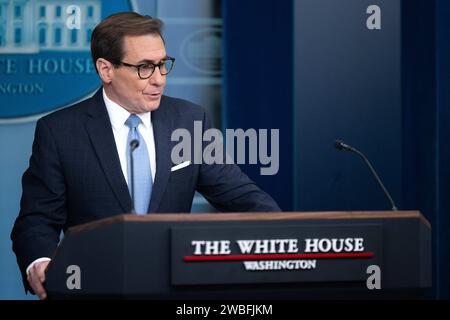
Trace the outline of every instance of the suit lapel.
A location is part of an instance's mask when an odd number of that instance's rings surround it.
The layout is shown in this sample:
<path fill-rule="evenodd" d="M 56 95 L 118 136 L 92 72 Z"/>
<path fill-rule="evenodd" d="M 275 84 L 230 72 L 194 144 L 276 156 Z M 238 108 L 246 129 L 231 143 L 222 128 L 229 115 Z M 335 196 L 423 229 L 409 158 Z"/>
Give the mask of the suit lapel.
<path fill-rule="evenodd" d="M 172 117 L 167 112 L 164 101 L 164 97 L 163 97 L 159 108 L 152 112 L 152 122 L 154 133 L 156 156 L 156 172 L 149 209 L 149 212 L 157 212 L 169 178 L 171 163 L 171 159 L 170 155 L 171 151 L 171 143 L 170 138 L 173 125 Z"/>
<path fill-rule="evenodd" d="M 86 129 L 105 175 L 115 195 L 119 201 L 124 213 L 131 211 L 131 199 L 125 179 L 122 172 L 110 120 L 104 102 L 102 95 L 102 88 L 100 88 L 91 100 L 93 102 L 88 107 L 87 112 L 89 117 L 86 123 Z"/>

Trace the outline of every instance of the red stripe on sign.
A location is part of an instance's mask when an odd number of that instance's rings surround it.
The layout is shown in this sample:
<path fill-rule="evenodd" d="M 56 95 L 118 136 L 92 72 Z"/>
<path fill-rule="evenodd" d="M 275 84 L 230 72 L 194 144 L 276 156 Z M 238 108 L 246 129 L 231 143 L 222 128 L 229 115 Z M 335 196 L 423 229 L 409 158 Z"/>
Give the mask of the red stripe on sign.
<path fill-rule="evenodd" d="M 364 252 L 360 253 L 328 253 L 306 254 L 260 254 L 238 255 L 221 255 L 199 256 L 186 256 L 182 259 L 187 262 L 200 261 L 224 261 L 259 260 L 276 260 L 283 259 L 281 260 L 304 259 L 335 259 L 362 258 L 370 258 L 376 255 L 372 252 Z"/>

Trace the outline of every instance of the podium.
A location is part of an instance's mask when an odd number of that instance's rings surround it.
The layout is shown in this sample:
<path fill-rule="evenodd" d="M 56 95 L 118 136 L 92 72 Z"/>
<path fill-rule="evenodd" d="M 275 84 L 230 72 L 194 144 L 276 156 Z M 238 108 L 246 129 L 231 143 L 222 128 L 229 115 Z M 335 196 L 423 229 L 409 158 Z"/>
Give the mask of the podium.
<path fill-rule="evenodd" d="M 362 211 L 358 212 L 307 212 L 196 214 L 151 214 L 144 216 L 127 214 L 104 219 L 70 228 L 59 245 L 47 271 L 46 288 L 49 298 L 62 299 L 68 298 L 95 299 L 99 298 L 126 299 L 258 299 L 411 298 L 420 297 L 431 285 L 431 226 L 419 211 Z"/>

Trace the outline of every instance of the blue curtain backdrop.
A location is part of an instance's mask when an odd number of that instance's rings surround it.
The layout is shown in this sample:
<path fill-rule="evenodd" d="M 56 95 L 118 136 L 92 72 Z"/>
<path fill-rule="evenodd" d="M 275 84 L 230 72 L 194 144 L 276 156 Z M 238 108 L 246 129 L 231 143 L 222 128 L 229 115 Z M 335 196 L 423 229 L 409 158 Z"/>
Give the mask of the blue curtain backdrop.
<path fill-rule="evenodd" d="M 293 7 L 293 1 L 224 1 L 223 17 L 224 25 L 224 99 L 222 115 L 223 127 L 230 128 L 279 129 L 280 141 L 279 170 L 275 176 L 260 176 L 259 166 L 249 165 L 240 166 L 250 177 L 257 182 L 260 187 L 271 194 L 283 210 L 293 210 L 293 159 L 292 155 L 293 145 L 293 21 L 292 13 Z"/>

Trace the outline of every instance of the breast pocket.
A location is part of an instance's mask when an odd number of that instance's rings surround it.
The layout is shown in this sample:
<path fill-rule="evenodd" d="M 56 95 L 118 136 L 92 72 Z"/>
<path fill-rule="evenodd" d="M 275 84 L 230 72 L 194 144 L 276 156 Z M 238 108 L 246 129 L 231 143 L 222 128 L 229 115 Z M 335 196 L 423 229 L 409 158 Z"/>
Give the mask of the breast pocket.
<path fill-rule="evenodd" d="M 189 162 L 185 162 L 183 163 L 172 167 L 170 172 L 169 181 L 179 181 L 177 182 L 183 181 L 183 180 L 187 182 L 191 180 L 192 178 L 192 166 Z"/>

